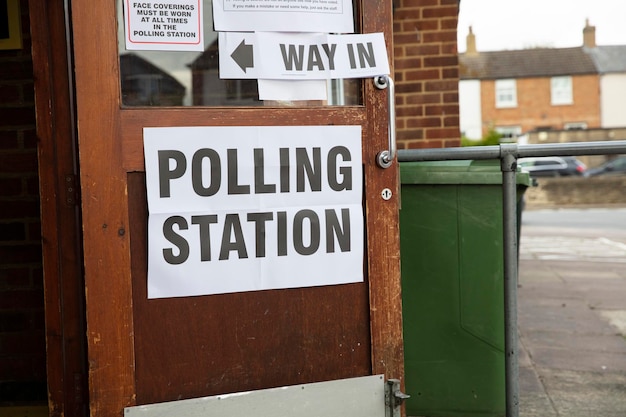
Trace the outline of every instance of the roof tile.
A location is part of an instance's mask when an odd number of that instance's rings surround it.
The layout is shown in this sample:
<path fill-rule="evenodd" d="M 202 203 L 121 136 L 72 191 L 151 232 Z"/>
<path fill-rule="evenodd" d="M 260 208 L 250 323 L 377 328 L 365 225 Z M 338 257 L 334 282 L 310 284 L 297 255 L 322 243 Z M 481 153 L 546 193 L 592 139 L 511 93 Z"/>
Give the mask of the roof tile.
<path fill-rule="evenodd" d="M 598 74 L 598 71 L 590 55 L 581 47 L 573 48 L 541 48 L 520 50 L 481 52 L 474 54 L 463 54 L 459 55 L 460 73 L 460 79 L 494 79 L 517 78 L 544 77 L 571 75 Z"/>

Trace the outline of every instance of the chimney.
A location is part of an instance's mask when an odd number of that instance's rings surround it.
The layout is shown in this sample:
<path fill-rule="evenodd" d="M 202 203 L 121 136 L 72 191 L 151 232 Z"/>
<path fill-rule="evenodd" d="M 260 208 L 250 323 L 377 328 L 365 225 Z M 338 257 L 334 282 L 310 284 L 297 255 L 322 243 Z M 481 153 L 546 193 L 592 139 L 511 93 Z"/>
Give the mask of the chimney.
<path fill-rule="evenodd" d="M 588 48 L 592 48 L 596 47 L 595 30 L 596 30 L 595 26 L 590 26 L 589 23 L 589 19 L 586 19 L 586 25 L 584 29 L 583 30 L 583 46 Z"/>
<path fill-rule="evenodd" d="M 477 55 L 478 53 L 476 46 L 476 38 L 474 34 L 473 33 L 472 26 L 469 27 L 469 32 L 466 38 L 466 54 L 469 55 Z"/>

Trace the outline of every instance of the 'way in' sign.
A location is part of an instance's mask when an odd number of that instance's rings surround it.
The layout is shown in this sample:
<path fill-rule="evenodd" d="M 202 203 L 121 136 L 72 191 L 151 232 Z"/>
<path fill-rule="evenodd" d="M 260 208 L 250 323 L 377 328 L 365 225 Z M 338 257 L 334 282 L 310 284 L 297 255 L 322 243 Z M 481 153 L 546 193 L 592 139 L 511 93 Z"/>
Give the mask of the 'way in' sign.
<path fill-rule="evenodd" d="M 301 44 L 296 45 L 292 44 L 279 44 L 284 65 L 285 71 L 294 71 L 335 70 L 335 57 L 337 48 L 337 44 L 324 44 L 320 46 L 316 44 L 311 45 Z M 373 48 L 372 41 L 365 44 L 359 43 L 346 45 L 349 62 L 351 69 L 360 69 L 376 67 L 376 59 Z M 359 66 L 357 68 L 357 53 Z"/>
<path fill-rule="evenodd" d="M 247 78 L 295 80 L 316 79 L 360 78 L 389 74 L 389 67 L 383 33 L 350 35 L 310 34 L 294 34 L 263 32 L 253 33 L 243 33 L 221 32 L 219 41 L 220 51 L 220 78 Z"/>

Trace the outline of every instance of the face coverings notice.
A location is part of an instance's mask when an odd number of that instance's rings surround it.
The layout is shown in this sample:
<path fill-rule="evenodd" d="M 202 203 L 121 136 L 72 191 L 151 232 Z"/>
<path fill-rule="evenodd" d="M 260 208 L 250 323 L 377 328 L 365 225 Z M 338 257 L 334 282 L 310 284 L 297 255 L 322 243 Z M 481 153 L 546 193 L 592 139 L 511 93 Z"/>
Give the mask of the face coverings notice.
<path fill-rule="evenodd" d="M 125 29 L 127 50 L 152 50 L 175 51 L 204 51 L 202 8 L 202 0 L 179 0 L 175 1 L 153 0 L 144 0 L 138 1 L 124 0 Z"/>

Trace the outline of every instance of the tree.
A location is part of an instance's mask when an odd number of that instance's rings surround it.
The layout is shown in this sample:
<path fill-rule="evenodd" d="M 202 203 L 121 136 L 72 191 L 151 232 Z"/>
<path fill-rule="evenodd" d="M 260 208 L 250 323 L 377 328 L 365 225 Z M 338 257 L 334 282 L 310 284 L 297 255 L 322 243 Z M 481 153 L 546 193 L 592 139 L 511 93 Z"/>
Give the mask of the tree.
<path fill-rule="evenodd" d="M 470 139 L 463 135 L 462 134 L 461 141 L 461 146 L 480 146 L 499 145 L 500 141 L 503 136 L 502 134 L 490 128 L 486 136 L 479 140 L 474 140 Z"/>

